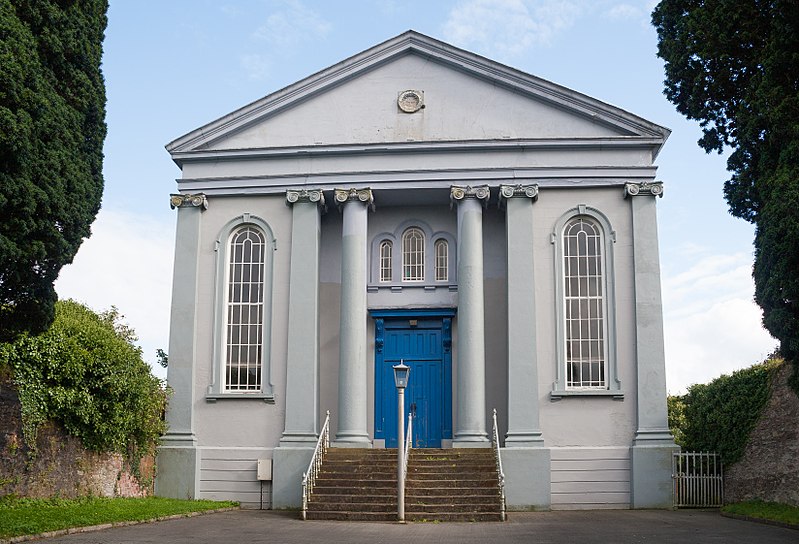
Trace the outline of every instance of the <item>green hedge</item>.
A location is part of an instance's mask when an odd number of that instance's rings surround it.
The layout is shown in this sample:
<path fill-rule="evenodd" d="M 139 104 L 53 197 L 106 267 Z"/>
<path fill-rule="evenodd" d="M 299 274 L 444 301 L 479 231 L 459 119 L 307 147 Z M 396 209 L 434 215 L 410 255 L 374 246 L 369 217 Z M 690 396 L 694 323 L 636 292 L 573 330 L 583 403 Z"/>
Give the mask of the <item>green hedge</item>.
<path fill-rule="evenodd" d="M 137 458 L 152 451 L 166 428 L 163 418 L 167 395 L 162 382 L 151 374 L 149 365 L 142 359 L 141 349 L 134 345 L 135 333 L 122 323 L 116 308 L 99 316 L 82 304 L 68 300 L 57 302 L 55 321 L 49 330 L 37 336 L 23 336 L 13 343 L 0 344 L 0 366 L 9 369 L 18 390 L 22 408 L 23 430 L 28 447 L 35 455 L 37 430 L 47 419 L 59 423 L 72 435 L 80 438 L 86 448 L 94 451 L 122 453 Z"/>
<path fill-rule="evenodd" d="M 732 464 L 741 458 L 749 436 L 769 398 L 771 377 L 775 368 L 783 363 L 782 359 L 774 358 L 762 363 L 734 372 L 730 375 L 723 375 L 707 384 L 697 384 L 690 386 L 685 396 L 669 398 L 669 422 L 678 445 L 689 451 L 708 451 L 720 453 L 724 464 Z"/>

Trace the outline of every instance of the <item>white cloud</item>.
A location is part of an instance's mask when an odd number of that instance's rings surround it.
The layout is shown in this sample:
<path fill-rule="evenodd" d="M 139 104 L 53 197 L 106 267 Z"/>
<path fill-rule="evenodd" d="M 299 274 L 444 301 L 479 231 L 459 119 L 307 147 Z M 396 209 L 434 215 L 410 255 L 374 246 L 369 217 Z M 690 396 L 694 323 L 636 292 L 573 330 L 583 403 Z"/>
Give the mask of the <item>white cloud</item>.
<path fill-rule="evenodd" d="M 562 0 L 469 0 L 459 4 L 451 10 L 443 28 L 444 38 L 458 46 L 474 48 L 487 55 L 503 58 L 515 57 L 536 45 L 545 46 L 550 44 L 558 33 L 570 27 L 580 13 L 578 2 Z"/>
<path fill-rule="evenodd" d="M 252 80 L 261 80 L 266 79 L 270 72 L 272 64 L 269 58 L 260 54 L 255 53 L 243 55 L 240 60 L 240 64 L 247 74 L 248 78 Z"/>
<path fill-rule="evenodd" d="M 257 29 L 254 35 L 255 38 L 262 39 L 278 47 L 288 48 L 311 39 L 322 38 L 328 34 L 332 27 L 331 23 L 322 18 L 316 11 L 307 7 L 300 0 L 282 0 L 278 3 L 280 7 L 268 16 L 266 22 Z"/>
<path fill-rule="evenodd" d="M 606 16 L 611 19 L 622 20 L 627 20 L 636 19 L 642 16 L 644 12 L 642 8 L 629 4 L 623 3 L 614 5 L 606 12 Z"/>
<path fill-rule="evenodd" d="M 761 326 L 761 310 L 753 301 L 754 284 L 751 277 L 752 257 L 745 253 L 699 256 L 691 250 L 685 256 L 691 265 L 673 276 L 663 275 L 664 319 L 668 388 L 670 393 L 684 393 L 687 387 L 694 383 L 705 383 L 719 376 L 761 361 L 774 349 L 777 343 Z"/>
<path fill-rule="evenodd" d="M 55 285 L 60 299 L 71 298 L 84 303 L 96 311 L 103 311 L 115 305 L 125 317 L 125 321 L 136 330 L 146 360 L 152 365 L 155 361 L 155 348 L 168 349 L 169 318 L 171 299 L 171 286 L 174 244 L 174 224 L 159 222 L 151 218 L 123 212 L 102 210 L 92 227 L 93 235 L 83 243 L 73 263 L 63 268 Z M 155 364 L 154 373 L 160 377 L 165 377 L 165 371 Z"/>

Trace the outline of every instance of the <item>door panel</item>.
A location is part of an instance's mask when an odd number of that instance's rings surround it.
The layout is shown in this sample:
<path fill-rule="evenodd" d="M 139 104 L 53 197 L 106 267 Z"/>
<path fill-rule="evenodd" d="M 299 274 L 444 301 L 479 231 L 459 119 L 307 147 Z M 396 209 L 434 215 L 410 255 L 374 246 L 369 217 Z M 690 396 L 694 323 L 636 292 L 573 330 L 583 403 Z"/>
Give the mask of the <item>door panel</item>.
<path fill-rule="evenodd" d="M 405 418 L 411 411 L 415 412 L 413 427 L 413 437 L 414 447 L 440 448 L 445 432 L 446 410 L 451 410 L 448 400 L 450 396 L 444 389 L 450 387 L 445 365 L 442 340 L 442 320 L 418 320 L 416 325 L 411 327 L 406 320 L 385 323 L 385 345 L 382 353 L 376 354 L 375 420 L 375 438 L 384 438 L 386 447 L 397 447 L 397 394 L 393 378 L 393 366 L 402 362 L 410 367 L 409 383 L 405 393 Z"/>

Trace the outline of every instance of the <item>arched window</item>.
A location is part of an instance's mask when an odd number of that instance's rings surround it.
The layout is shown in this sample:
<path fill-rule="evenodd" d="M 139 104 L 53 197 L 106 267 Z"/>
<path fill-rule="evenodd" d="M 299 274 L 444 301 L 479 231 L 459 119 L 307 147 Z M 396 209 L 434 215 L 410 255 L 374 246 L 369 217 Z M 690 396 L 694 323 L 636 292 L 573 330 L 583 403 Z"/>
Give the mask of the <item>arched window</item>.
<path fill-rule="evenodd" d="M 429 224 L 417 219 L 408 219 L 397 225 L 392 231 L 379 232 L 370 242 L 369 281 L 367 288 L 369 292 L 377 292 L 383 289 L 399 292 L 405 288 L 424 288 L 430 290 L 447 288 L 454 291 L 457 282 L 456 257 L 457 248 L 454 236 L 444 230 L 433 230 Z"/>
<path fill-rule="evenodd" d="M 423 231 L 416 227 L 412 227 L 405 230 L 402 236 L 402 280 L 412 282 L 424 282 L 425 256 L 425 239 Z"/>
<path fill-rule="evenodd" d="M 584 217 L 577 217 L 566 224 L 563 233 L 563 291 L 564 295 L 566 388 L 589 388 L 607 389 L 606 302 L 604 288 L 604 270 L 602 248 L 602 232 L 594 222 Z"/>
<path fill-rule="evenodd" d="M 272 286 L 275 240 L 270 226 L 259 217 L 246 213 L 229 221 L 219 232 L 216 242 L 216 261 L 212 371 L 205 399 L 209 402 L 230 398 L 260 399 L 270 402 L 274 401 L 270 367 L 272 303 Z"/>
<path fill-rule="evenodd" d="M 264 287 L 266 244 L 264 234 L 257 228 L 251 225 L 247 225 L 235 230 L 230 239 L 226 308 L 225 333 L 226 362 L 225 369 L 225 390 L 231 392 L 261 391 L 264 312 Z"/>
<path fill-rule="evenodd" d="M 555 250 L 557 363 L 556 376 L 551 396 L 557 398 L 575 395 L 606 395 L 623 398 L 616 354 L 615 287 L 613 248 L 616 236 L 608 219 L 602 212 L 592 207 L 581 204 L 565 212 L 556 222 L 551 237 Z"/>
<path fill-rule="evenodd" d="M 392 269 L 393 261 L 392 263 L 393 243 L 389 240 L 384 240 L 380 243 L 379 250 L 379 276 L 380 282 L 392 282 Z"/>
<path fill-rule="evenodd" d="M 448 269 L 449 265 L 448 256 L 448 250 L 449 248 L 447 240 L 443 239 L 437 239 L 434 246 L 435 258 L 435 281 L 448 281 Z"/>

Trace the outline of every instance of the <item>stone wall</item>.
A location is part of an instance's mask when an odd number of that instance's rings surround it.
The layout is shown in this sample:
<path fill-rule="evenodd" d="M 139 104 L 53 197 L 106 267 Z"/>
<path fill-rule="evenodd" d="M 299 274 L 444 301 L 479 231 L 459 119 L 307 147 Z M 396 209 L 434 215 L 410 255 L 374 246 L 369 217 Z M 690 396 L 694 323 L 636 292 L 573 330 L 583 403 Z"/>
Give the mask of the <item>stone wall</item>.
<path fill-rule="evenodd" d="M 139 467 L 140 481 L 133 475 L 120 454 L 98 454 L 86 450 L 79 439 L 71 436 L 54 424 L 46 424 L 39 431 L 37 438 L 37 453 L 33 456 L 23 437 L 20 412 L 21 408 L 16 391 L 0 382 L 0 496 L 12 494 L 26 497 L 43 498 L 56 496 L 66 498 L 85 496 L 114 496 L 139 497 L 151 494 L 155 467 L 152 457 L 143 459 Z"/>
<path fill-rule="evenodd" d="M 742 459 L 725 470 L 725 502 L 729 503 L 755 499 L 779 502 L 799 506 L 799 396 L 786 384 L 792 370 L 791 365 L 783 364 L 777 371 L 772 384 L 772 394 L 750 437 Z"/>

